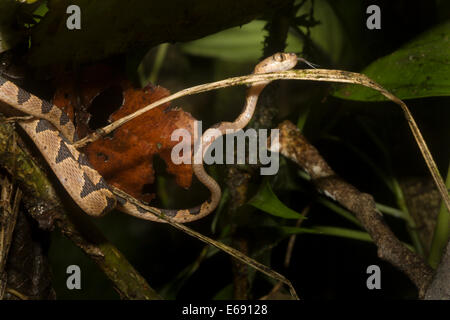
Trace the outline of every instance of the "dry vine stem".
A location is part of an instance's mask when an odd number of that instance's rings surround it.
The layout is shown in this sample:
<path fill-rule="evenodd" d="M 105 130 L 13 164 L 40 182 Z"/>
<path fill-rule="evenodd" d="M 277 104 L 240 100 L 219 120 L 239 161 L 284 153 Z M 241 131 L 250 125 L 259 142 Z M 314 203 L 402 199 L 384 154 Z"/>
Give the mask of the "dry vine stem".
<path fill-rule="evenodd" d="M 19 210 L 19 206 L 22 196 L 21 190 L 18 188 L 14 193 L 14 185 L 5 178 L 0 180 L 1 191 L 0 198 L 0 271 L 0 300 L 3 300 L 4 294 L 7 290 L 7 274 L 5 271 L 6 263 L 13 236 L 14 229 L 16 224 L 17 217 Z"/>
<path fill-rule="evenodd" d="M 387 98 L 397 104 L 402 108 L 405 117 L 431 174 L 448 211 L 450 212 L 450 198 L 446 187 L 433 158 L 423 137 L 410 111 L 404 102 L 375 82 L 366 76 L 362 74 L 338 70 L 318 69 L 294 70 L 264 74 L 254 74 L 245 76 L 229 78 L 224 80 L 200 85 L 185 89 L 167 97 L 159 100 L 98 130 L 92 134 L 80 140 L 73 145 L 77 148 L 82 147 L 88 143 L 94 141 L 116 129 L 127 122 L 148 111 L 158 106 L 184 96 L 191 95 L 227 87 L 239 85 L 249 84 L 261 81 L 283 79 L 304 80 L 330 82 L 349 83 L 362 85 L 375 90 L 379 92 Z"/>
<path fill-rule="evenodd" d="M 378 256 L 382 259 L 389 262 L 408 276 L 418 289 L 420 297 L 423 297 L 426 289 L 431 280 L 432 270 L 418 254 L 410 250 L 402 243 L 398 239 L 389 228 L 377 208 L 374 199 L 371 195 L 363 193 L 337 175 L 322 157 L 315 147 L 310 144 L 301 134 L 297 126 L 289 121 L 284 121 L 278 127 L 280 133 L 278 145 L 271 146 L 271 151 L 274 148 L 287 158 L 293 161 L 308 173 L 312 183 L 319 192 L 332 199 L 354 214 L 371 238 L 378 249 Z"/>
<path fill-rule="evenodd" d="M 349 83 L 362 85 L 378 91 L 387 98 L 397 104 L 401 107 L 415 139 L 447 208 L 450 212 L 450 199 L 443 181 L 432 156 L 412 115 L 404 102 L 364 75 L 355 73 L 337 70 L 316 69 L 312 70 L 294 70 L 282 72 L 265 74 L 256 74 L 231 78 L 211 83 L 196 86 L 182 90 L 165 98 L 159 100 L 129 115 L 118 120 L 75 143 L 75 147 L 79 148 L 111 132 L 127 122 L 156 107 L 184 96 L 196 94 L 226 87 L 255 83 L 255 82 L 281 79 L 304 80 L 345 83 Z M 290 289 L 292 295 L 297 298 L 295 291 L 291 283 L 286 278 L 254 260 L 247 257 L 238 251 L 206 237 L 193 231 L 169 218 L 152 211 L 149 207 L 144 205 L 135 199 L 125 194 L 121 190 L 113 189 L 114 193 L 119 196 L 128 198 L 129 201 L 153 213 L 173 226 L 195 237 L 224 251 L 243 262 L 253 266 L 256 269 L 277 280 L 286 284 Z M 423 292 L 424 287 L 419 285 L 419 290 Z"/>
<path fill-rule="evenodd" d="M 16 185 L 25 191 L 22 202 L 31 216 L 45 229 L 55 225 L 59 228 L 60 232 L 68 238 L 94 261 L 102 272 L 110 279 L 114 288 L 122 298 L 131 299 L 160 299 L 159 295 L 151 288 L 143 277 L 134 269 L 121 252 L 105 239 L 101 233 L 86 215 L 70 213 L 63 208 L 62 200 L 55 187 L 48 179 L 48 172 L 44 172 L 24 146 L 24 142 L 14 143 L 15 132 L 14 126 L 4 123 L 0 118 L 0 166 L 14 178 Z M 12 223 L 16 219 L 6 212 L 3 206 L 3 211 L 0 215 L 0 270 L 0 292 L 6 279 L 2 278 L 3 264 L 6 260 L 6 245 L 10 240 L 5 241 L 6 236 L 11 232 L 1 232 L 7 228 L 12 231 Z M 18 188 L 14 199 L 2 204 L 12 208 L 19 208 L 20 192 Z M 26 298 L 10 288 L 4 291 L 21 299 Z M 5 198 L 2 190 L 0 200 Z M 16 216 L 17 212 L 9 210 Z"/>
<path fill-rule="evenodd" d="M 138 273 L 132 267 L 119 251 L 103 238 L 101 234 L 82 215 L 77 219 L 84 219 L 78 223 L 74 223 L 61 207 L 59 199 L 51 183 L 47 180 L 47 176 L 39 169 L 29 154 L 18 148 L 17 154 L 18 160 L 17 172 L 11 169 L 16 161 L 12 164 L 6 165 L 8 171 L 15 172 L 17 179 L 21 181 L 28 190 L 34 190 L 33 197 L 37 199 L 42 199 L 51 207 L 44 210 L 56 208 L 56 212 L 52 213 L 61 232 L 71 240 L 79 247 L 94 261 L 98 264 L 100 268 L 110 279 L 121 296 L 129 298 L 150 299 L 159 299 L 159 297 Z M 237 250 L 209 238 L 181 224 L 175 222 L 171 219 L 142 204 L 136 199 L 130 196 L 119 189 L 112 187 L 112 191 L 117 195 L 128 200 L 133 203 L 146 209 L 175 227 L 194 237 L 227 253 L 278 281 L 287 285 L 294 299 L 299 299 L 291 282 L 283 276 L 264 265 L 246 256 Z M 0 139 L 0 152 L 10 154 L 9 139 Z M 4 125 L 0 122 L 0 136 L 5 138 L 5 133 L 11 133 L 13 127 Z M 137 286 L 143 290 L 136 291 Z M 1 161 L 8 157 L 0 157 Z M 86 226 L 86 230 L 78 228 Z M 126 281 L 120 280 L 124 277 Z"/>
<path fill-rule="evenodd" d="M 167 221 L 170 225 L 194 237 L 227 253 L 238 260 L 246 264 L 251 266 L 257 270 L 278 281 L 287 285 L 293 298 L 298 300 L 299 298 L 291 282 L 287 278 L 255 260 L 247 256 L 241 252 L 218 241 L 216 241 L 197 232 L 189 228 L 184 225 L 173 220 L 173 219 L 158 212 L 151 207 L 145 205 L 141 202 L 119 189 L 111 186 L 113 193 L 120 197 L 125 198 L 132 203 L 152 213 L 161 219 Z M 141 218 L 137 213 L 134 217 Z"/>

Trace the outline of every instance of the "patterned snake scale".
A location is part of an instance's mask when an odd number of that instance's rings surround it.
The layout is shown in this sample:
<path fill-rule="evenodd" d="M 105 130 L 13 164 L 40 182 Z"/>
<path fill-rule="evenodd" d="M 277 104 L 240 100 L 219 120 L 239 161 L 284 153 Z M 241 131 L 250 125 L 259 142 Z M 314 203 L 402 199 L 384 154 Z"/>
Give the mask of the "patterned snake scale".
<path fill-rule="evenodd" d="M 72 144 L 77 139 L 74 125 L 65 112 L 54 105 L 41 99 L 17 86 L 12 82 L 0 76 L 0 102 L 20 113 L 33 116 L 32 120 L 19 120 L 19 124 L 35 144 L 64 188 L 81 209 L 90 215 L 98 217 L 103 215 L 117 206 L 120 211 L 150 221 L 165 222 L 152 213 L 129 201 L 114 194 L 104 179 L 88 162 L 84 154 L 80 153 Z M 150 208 L 161 214 L 169 216 L 175 221 L 183 223 L 200 219 L 212 212 L 217 206 L 221 197 L 221 189 L 215 180 L 207 174 L 202 163 L 193 165 L 193 171 L 197 178 L 210 190 L 211 198 L 195 208 L 185 209 L 168 209 Z M 202 157 L 214 139 L 206 141 L 203 138 L 213 129 L 218 130 L 222 135 L 240 130 L 247 125 L 253 115 L 259 95 L 263 89 L 270 81 L 254 83 L 248 88 L 244 109 L 234 122 L 221 122 L 208 129 L 202 137 L 202 149 Z M 293 68 L 297 62 L 297 56 L 292 53 L 278 53 L 261 61 L 254 69 L 254 73 L 265 73 L 283 71 Z"/>

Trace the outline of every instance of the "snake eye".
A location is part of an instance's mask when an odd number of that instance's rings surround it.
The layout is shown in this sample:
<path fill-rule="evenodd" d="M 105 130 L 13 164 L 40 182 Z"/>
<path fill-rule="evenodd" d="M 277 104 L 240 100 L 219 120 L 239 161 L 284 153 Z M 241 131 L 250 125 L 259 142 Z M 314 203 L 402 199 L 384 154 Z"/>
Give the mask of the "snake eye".
<path fill-rule="evenodd" d="M 273 56 L 273 57 L 275 61 L 280 62 L 284 60 L 284 57 L 282 53 L 278 53 Z"/>

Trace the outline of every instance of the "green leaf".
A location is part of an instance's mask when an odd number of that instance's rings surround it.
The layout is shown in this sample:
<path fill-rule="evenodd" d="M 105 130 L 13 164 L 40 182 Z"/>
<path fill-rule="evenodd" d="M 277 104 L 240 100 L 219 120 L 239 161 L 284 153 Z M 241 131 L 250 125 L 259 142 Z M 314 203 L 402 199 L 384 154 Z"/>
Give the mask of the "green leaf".
<path fill-rule="evenodd" d="M 344 228 L 329 226 L 315 226 L 310 228 L 288 227 L 281 227 L 282 231 L 287 234 L 300 234 L 305 233 L 323 235 L 335 236 L 357 240 L 364 241 L 373 242 L 369 234 L 365 232 Z"/>
<path fill-rule="evenodd" d="M 275 194 L 267 180 L 262 186 L 258 192 L 248 203 L 253 206 L 263 211 L 275 216 L 288 219 L 304 219 L 303 215 L 289 208 L 282 203 Z"/>
<path fill-rule="evenodd" d="M 180 45 L 182 50 L 190 54 L 204 57 L 217 58 L 223 60 L 237 62 L 254 62 L 259 59 L 263 50 L 263 45 L 264 37 L 267 36 L 267 31 L 264 31 L 265 21 L 256 20 L 240 27 L 231 28 L 203 38 Z M 287 41 L 287 45 L 286 52 L 299 52 L 302 48 L 302 44 L 299 39 L 289 35 Z"/>
<path fill-rule="evenodd" d="M 346 219 L 351 222 L 358 226 L 360 226 L 359 222 L 351 212 L 341 206 L 337 203 L 333 201 L 331 201 L 327 198 L 321 196 L 317 198 L 317 202 L 321 204 L 325 207 L 333 211 Z"/>
<path fill-rule="evenodd" d="M 151 1 L 133 0 L 129 1 L 117 0 L 100 1 L 84 0 L 47 0 L 49 12 L 30 32 L 32 46 L 26 59 L 33 67 L 60 64 L 78 64 L 100 60 L 115 55 L 127 53 L 131 51 L 147 49 L 165 42 L 178 42 L 196 39 L 232 27 L 246 23 L 253 17 L 262 16 L 284 6 L 289 0 L 270 1 L 240 0 L 238 9 L 235 4 L 229 5 L 226 1 L 212 0 L 181 1 L 177 0 Z M 81 30 L 69 30 L 66 26 L 66 20 L 69 16 L 66 12 L 67 7 L 75 3 L 81 8 Z M 2 15 L 2 3 L 11 1 L 0 0 L 0 15 Z M 14 13 L 8 10 L 8 15 L 15 19 Z"/>
<path fill-rule="evenodd" d="M 233 298 L 233 284 L 230 283 L 224 287 L 218 292 L 217 292 L 213 298 L 213 300 L 229 300 Z"/>
<path fill-rule="evenodd" d="M 362 73 L 374 80 L 401 99 L 409 99 L 434 96 L 446 96 L 450 95 L 450 21 L 430 29 L 417 37 L 406 45 L 391 54 L 377 60 L 364 69 Z M 337 90 L 333 95 L 344 99 L 364 101 L 380 101 L 387 99 L 376 91 L 361 86 L 351 85 L 346 85 Z"/>

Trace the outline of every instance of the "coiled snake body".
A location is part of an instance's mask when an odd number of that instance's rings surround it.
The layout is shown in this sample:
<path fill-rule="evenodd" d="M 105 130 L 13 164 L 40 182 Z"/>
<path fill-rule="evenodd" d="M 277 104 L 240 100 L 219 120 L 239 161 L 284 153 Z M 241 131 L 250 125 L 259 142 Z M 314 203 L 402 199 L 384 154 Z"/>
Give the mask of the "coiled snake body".
<path fill-rule="evenodd" d="M 21 120 L 17 122 L 33 141 L 65 189 L 82 210 L 93 216 L 101 216 L 117 206 L 119 210 L 142 219 L 163 222 L 160 218 L 125 199 L 114 195 L 106 182 L 102 177 L 88 162 L 85 156 L 72 145 L 77 139 L 73 123 L 63 111 L 54 105 L 37 97 L 17 86 L 12 82 L 0 76 L 0 102 L 11 107 L 16 111 L 36 117 L 30 120 Z M 211 213 L 217 206 L 221 197 L 221 188 L 214 179 L 206 173 L 202 161 L 197 165 L 194 160 L 193 168 L 194 174 L 211 191 L 211 199 L 194 208 L 177 210 L 152 208 L 158 212 L 168 216 L 179 222 L 187 222 L 197 220 Z M 270 81 L 256 82 L 247 91 L 246 102 L 242 112 L 234 122 L 221 122 L 206 131 L 202 137 L 202 148 L 195 152 L 194 157 L 200 155 L 196 152 L 201 152 L 201 160 L 206 151 L 213 141 L 204 139 L 213 129 L 218 130 L 219 136 L 238 131 L 246 126 L 253 115 L 259 95 L 264 88 Z M 261 61 L 254 69 L 254 73 L 265 73 L 283 71 L 293 68 L 297 62 L 297 56 L 292 53 L 278 53 Z"/>

